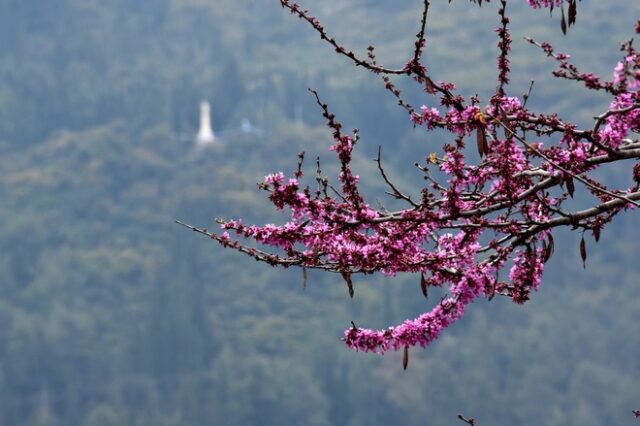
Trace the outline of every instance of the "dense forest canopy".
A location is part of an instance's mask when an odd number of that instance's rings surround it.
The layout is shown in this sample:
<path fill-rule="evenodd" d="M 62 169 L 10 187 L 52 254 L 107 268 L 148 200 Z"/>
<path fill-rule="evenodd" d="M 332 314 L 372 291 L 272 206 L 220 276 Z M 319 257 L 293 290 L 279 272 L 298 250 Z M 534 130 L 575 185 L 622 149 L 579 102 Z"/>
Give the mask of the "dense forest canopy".
<path fill-rule="evenodd" d="M 317 89 L 349 128 L 360 127 L 364 142 L 354 160 L 361 176 L 376 176 L 373 158 L 378 145 L 395 155 L 385 158 L 389 173 L 406 186 L 419 180 L 409 166 L 431 148 L 423 133 L 410 129 L 405 112 L 397 108 L 376 77 L 359 74 L 322 44 L 317 36 L 271 2 L 182 0 L 105 2 L 70 0 L 54 2 L 1 0 L 0 5 L 0 216 L 4 219 L 0 225 L 0 425 L 69 425 L 348 424 L 458 424 L 454 414 L 464 411 L 486 424 L 626 424 L 640 399 L 635 372 L 639 370 L 638 299 L 635 254 L 637 211 L 620 218 L 591 250 L 587 270 L 582 270 L 575 238 L 568 234 L 556 239 L 556 255 L 547 266 L 546 284 L 532 303 L 517 310 L 507 299 L 481 303 L 434 346 L 412 357 L 410 374 L 403 373 L 399 355 L 364 356 L 348 352 L 338 340 L 350 319 L 381 327 L 422 311 L 425 303 L 414 277 L 356 279 L 357 298 L 349 302 L 340 278 L 310 273 L 304 290 L 300 271 L 274 271 L 217 248 L 174 225 L 174 218 L 213 226 L 214 217 L 242 217 L 251 222 L 279 221 L 255 185 L 275 169 L 292 170 L 299 150 L 329 158 L 330 135 L 307 87 Z M 628 35 L 638 15 L 635 3 L 607 1 L 581 3 L 579 24 L 562 38 L 556 19 L 513 3 L 514 43 L 526 34 L 553 41 L 586 69 L 608 74 L 618 59 L 616 47 Z M 458 1 L 434 6 L 441 18 L 432 27 L 433 58 L 427 58 L 430 67 L 471 90 L 493 72 L 495 12 Z M 346 3 L 333 0 L 309 6 L 344 42 L 363 52 L 368 43 L 376 43 L 378 55 L 390 64 L 402 61 L 413 37 L 421 1 L 392 5 L 372 0 Z M 565 111 L 571 120 L 586 120 L 601 109 L 598 96 L 586 97 L 566 84 L 536 88 L 529 102 Z M 213 104 L 212 120 L 215 131 L 237 128 L 245 117 L 266 132 L 262 138 L 241 134 L 202 152 L 193 148 L 200 100 Z M 523 77 L 511 83 L 525 92 L 531 78 L 545 79 L 553 68 L 535 49 L 525 50 L 512 61 Z M 365 190 L 376 195 L 375 177 Z M 613 171 L 605 179 L 623 179 Z"/>

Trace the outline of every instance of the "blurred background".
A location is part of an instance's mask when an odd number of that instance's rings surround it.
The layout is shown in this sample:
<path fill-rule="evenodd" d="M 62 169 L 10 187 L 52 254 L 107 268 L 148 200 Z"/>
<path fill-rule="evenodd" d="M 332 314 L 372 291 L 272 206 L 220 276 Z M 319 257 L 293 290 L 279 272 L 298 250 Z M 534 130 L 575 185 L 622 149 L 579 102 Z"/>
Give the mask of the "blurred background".
<path fill-rule="evenodd" d="M 479 426 L 636 424 L 630 410 L 640 408 L 640 287 L 638 283 L 638 212 L 627 212 L 606 229 L 598 246 L 589 235 L 587 268 L 583 270 L 578 252 L 579 234 L 560 232 L 541 289 L 525 307 L 504 298 L 474 304 L 465 316 L 428 349 L 411 351 L 408 371 L 402 371 L 401 354 L 373 355 L 350 352 L 339 339 L 351 320 L 364 327 L 385 327 L 427 310 L 439 299 L 423 300 L 417 276 L 356 278 L 354 300 L 349 300 L 343 280 L 335 275 L 311 273 L 304 290 L 301 271 L 276 269 L 253 262 L 173 223 L 175 219 L 214 229 L 216 217 L 244 218 L 247 223 L 283 222 L 288 218 L 274 211 L 255 185 L 269 172 L 294 170 L 298 151 L 306 151 L 311 178 L 315 156 L 320 156 L 325 171 L 335 170 L 329 133 L 307 87 L 315 88 L 348 129 L 358 127 L 363 135 L 354 162 L 369 195 L 389 204 L 371 158 L 380 144 L 387 173 L 406 191 L 418 193 L 422 181 L 412 164 L 439 150 L 445 135 L 414 129 L 376 75 L 367 74 L 336 54 L 304 23 L 280 8 L 278 1 L 166 0 L 0 0 L 0 425 L 161 425 L 456 425 L 459 411 L 476 418 Z M 640 12 L 638 1 L 579 2 L 577 25 L 562 37 L 558 12 L 532 11 L 520 0 L 510 2 L 514 47 L 511 94 L 520 95 L 536 80 L 529 104 L 536 111 L 558 111 L 562 117 L 584 123 L 607 107 L 609 99 L 567 82 L 551 81 L 555 65 L 522 39 L 525 34 L 554 43 L 559 51 L 571 52 L 580 68 L 610 77 L 620 54 L 618 44 L 631 36 Z M 437 80 L 455 81 L 463 94 L 487 96 L 495 86 L 497 3 L 474 6 L 466 0 L 431 5 L 425 60 Z M 373 43 L 380 63 L 399 68 L 410 58 L 422 1 L 329 0 L 305 3 L 333 35 L 361 54 Z M 215 140 L 205 148 L 196 149 L 200 101 L 209 101 Z M 620 164 L 599 172 L 602 179 L 623 189 L 631 183 L 630 164 Z M 434 103 L 409 82 L 396 81 L 414 105 Z"/>

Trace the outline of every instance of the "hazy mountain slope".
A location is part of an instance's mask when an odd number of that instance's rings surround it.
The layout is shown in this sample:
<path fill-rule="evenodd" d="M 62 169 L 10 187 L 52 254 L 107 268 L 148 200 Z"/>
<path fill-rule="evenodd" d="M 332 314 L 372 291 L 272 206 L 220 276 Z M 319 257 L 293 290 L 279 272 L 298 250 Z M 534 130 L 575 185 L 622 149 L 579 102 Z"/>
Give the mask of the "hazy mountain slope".
<path fill-rule="evenodd" d="M 376 328 L 396 323 L 425 309 L 425 303 L 415 277 L 357 279 L 355 300 L 349 301 L 343 281 L 333 275 L 311 274 L 305 291 L 300 271 L 273 269 L 226 250 L 172 223 L 177 218 L 212 228 L 214 217 L 244 217 L 248 223 L 286 220 L 271 208 L 254 184 L 269 172 L 294 169 L 298 151 L 308 151 L 308 165 L 320 154 L 325 171 L 334 170 L 329 137 L 306 86 L 317 87 L 348 128 L 361 127 L 364 138 L 355 162 L 370 194 L 382 194 L 371 155 L 381 143 L 390 174 L 408 188 L 421 182 L 408 166 L 438 146 L 438 138 L 407 127 L 407 118 L 384 91 L 376 76 L 362 74 L 331 52 L 312 31 L 271 2 L 182 0 L 148 2 L 67 0 L 44 6 L 41 1 L 0 1 L 0 218 L 0 425 L 283 425 L 455 424 L 458 411 L 477 417 L 480 424 L 513 425 L 625 424 L 640 400 L 637 382 L 639 338 L 634 327 L 639 319 L 636 269 L 637 212 L 630 212 L 607 230 L 598 246 L 588 239 L 589 263 L 583 272 L 579 259 L 576 234 L 562 234 L 540 293 L 524 308 L 500 299 L 470 307 L 470 315 L 425 351 L 412 351 L 409 372 L 403 372 L 398 354 L 380 357 L 349 352 L 338 339 L 350 320 Z M 444 79 L 458 80 L 464 92 L 493 88 L 495 4 L 470 9 L 467 1 L 454 1 L 449 12 L 433 22 L 429 65 Z M 381 61 L 401 65 L 406 59 L 420 3 L 308 2 L 333 32 L 359 51 L 375 42 Z M 526 25 L 522 32 L 556 40 L 588 68 L 608 73 L 616 56 L 591 54 L 629 34 L 639 10 L 634 2 L 580 2 L 578 25 L 561 38 L 557 19 L 513 4 L 514 22 Z M 266 131 L 264 139 L 245 136 L 224 140 L 214 149 L 198 153 L 190 139 L 197 126 L 197 105 L 204 97 L 212 102 L 215 130 L 234 129 L 245 116 Z M 542 109 L 556 102 L 564 115 L 579 118 L 599 111 L 600 97 L 586 98 L 573 85 L 536 85 L 532 101 Z M 514 79 L 514 93 L 520 93 L 533 75 L 540 84 L 552 67 L 535 49 L 525 46 L 513 65 L 528 72 Z M 434 6 L 434 16 L 449 10 L 444 1 Z M 411 92 L 412 103 L 429 102 Z M 610 179 L 629 179 L 614 172 Z"/>

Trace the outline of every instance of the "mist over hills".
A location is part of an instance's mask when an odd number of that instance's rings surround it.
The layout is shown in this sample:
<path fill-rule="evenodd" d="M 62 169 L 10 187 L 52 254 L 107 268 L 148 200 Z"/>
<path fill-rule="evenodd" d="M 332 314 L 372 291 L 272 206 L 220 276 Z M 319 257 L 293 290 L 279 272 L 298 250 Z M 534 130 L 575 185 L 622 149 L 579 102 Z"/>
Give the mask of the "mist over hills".
<path fill-rule="evenodd" d="M 306 87 L 315 87 L 348 128 L 360 127 L 363 137 L 355 162 L 369 193 L 383 195 L 371 156 L 381 144 L 390 173 L 407 189 L 421 184 L 410 164 L 439 147 L 441 137 L 414 130 L 376 76 L 364 74 L 337 56 L 305 25 L 280 9 L 276 2 L 183 0 L 127 1 L 64 0 L 55 2 L 1 0 L 0 15 L 0 317 L 0 425 L 320 425 L 455 424 L 458 411 L 476 417 L 481 425 L 572 425 L 631 424 L 631 410 L 639 407 L 640 346 L 637 273 L 638 213 L 631 210 L 605 231 L 598 246 L 590 240 L 587 269 L 583 271 L 578 254 L 578 236 L 567 232 L 556 238 L 557 248 L 539 293 L 523 308 L 503 299 L 471 306 L 469 315 L 425 351 L 412 351 L 409 371 L 403 373 L 399 354 L 367 355 L 349 352 L 338 339 L 351 320 L 376 328 L 396 323 L 426 309 L 416 277 L 356 279 L 356 298 L 350 302 L 343 282 L 334 276 L 314 273 L 303 290 L 300 270 L 269 269 L 173 224 L 174 218 L 213 228 L 215 217 L 244 217 L 246 222 L 265 223 L 287 219 L 273 210 L 255 185 L 269 172 L 294 169 L 298 151 L 321 156 L 325 170 L 333 169 L 330 135 Z M 434 5 L 428 65 L 443 78 L 458 82 L 463 93 L 493 89 L 495 4 L 473 7 L 464 1 Z M 634 2 L 580 2 L 577 26 L 562 38 L 557 20 L 513 1 L 513 26 L 523 24 L 514 40 L 526 34 L 558 42 L 559 50 L 571 52 L 582 67 L 608 75 L 617 60 L 616 44 L 630 35 L 640 11 Z M 410 52 L 421 2 L 332 1 L 306 3 L 340 39 L 362 52 L 372 42 L 381 61 L 402 65 Z M 542 110 L 554 105 L 563 116 L 581 121 L 601 111 L 607 100 L 561 82 L 546 83 L 553 66 L 539 51 L 515 41 L 513 94 L 524 92 L 532 77 L 537 80 L 531 102 Z M 198 104 L 203 98 L 212 102 L 214 130 L 231 129 L 247 118 L 266 132 L 262 139 L 242 134 L 199 152 L 185 135 L 197 132 Z M 414 104 L 428 102 L 408 84 L 401 87 Z M 613 170 L 607 178 L 623 186 L 630 176 Z"/>

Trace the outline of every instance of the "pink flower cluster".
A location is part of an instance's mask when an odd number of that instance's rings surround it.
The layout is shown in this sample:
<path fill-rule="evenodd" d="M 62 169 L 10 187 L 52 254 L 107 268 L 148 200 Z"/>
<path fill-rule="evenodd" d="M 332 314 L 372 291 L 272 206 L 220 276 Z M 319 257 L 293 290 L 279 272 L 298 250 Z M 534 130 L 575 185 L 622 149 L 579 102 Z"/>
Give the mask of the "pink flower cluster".
<path fill-rule="evenodd" d="M 624 87 L 630 91 L 635 91 L 640 90 L 640 55 L 632 49 L 632 53 L 625 57 L 623 61 L 618 62 L 614 70 L 614 83 L 620 87 Z"/>
<path fill-rule="evenodd" d="M 557 7 L 561 6 L 563 0 L 527 0 L 528 4 L 535 9 L 537 9 L 543 7 Z M 479 1 L 480 5 L 482 2 L 482 0 L 471 0 L 474 2 Z M 489 4 L 490 0 L 483 0 Z"/>
<path fill-rule="evenodd" d="M 544 266 L 542 259 L 542 249 L 537 248 L 535 252 L 531 251 L 527 252 L 520 250 L 516 250 L 513 260 L 514 264 L 509 273 L 509 277 L 511 281 L 510 295 L 515 302 L 521 304 L 529 300 L 530 290 L 537 290 L 540 284 L 540 281 Z"/>
<path fill-rule="evenodd" d="M 615 149 L 619 148 L 624 139 L 628 136 L 630 131 L 636 132 L 640 131 L 640 92 L 630 92 L 618 95 L 610 105 L 609 111 L 615 111 L 606 120 L 606 124 L 600 134 L 600 138 L 603 144 Z"/>
<path fill-rule="evenodd" d="M 562 3 L 563 0 L 527 0 L 530 6 L 537 9 L 537 8 L 546 7 L 560 7 Z"/>

